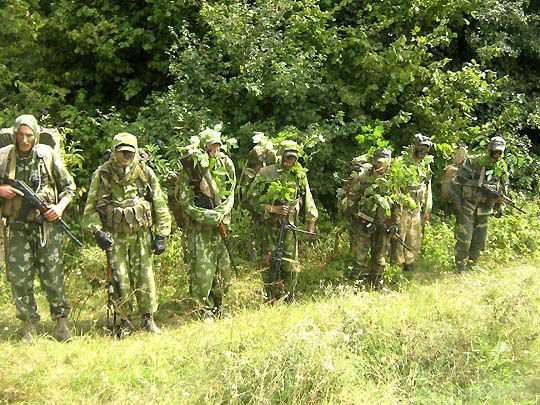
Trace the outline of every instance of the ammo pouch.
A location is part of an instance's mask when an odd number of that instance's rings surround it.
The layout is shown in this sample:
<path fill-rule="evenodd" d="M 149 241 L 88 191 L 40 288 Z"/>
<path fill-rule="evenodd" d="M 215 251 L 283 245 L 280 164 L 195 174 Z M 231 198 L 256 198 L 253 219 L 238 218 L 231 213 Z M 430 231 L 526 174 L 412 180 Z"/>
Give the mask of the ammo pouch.
<path fill-rule="evenodd" d="M 143 198 L 139 197 L 134 199 L 126 200 L 121 203 L 109 203 L 100 210 L 100 216 L 106 230 L 113 232 L 122 232 L 128 234 L 132 234 L 144 229 L 150 228 L 153 224 L 152 208 L 152 204 Z"/>

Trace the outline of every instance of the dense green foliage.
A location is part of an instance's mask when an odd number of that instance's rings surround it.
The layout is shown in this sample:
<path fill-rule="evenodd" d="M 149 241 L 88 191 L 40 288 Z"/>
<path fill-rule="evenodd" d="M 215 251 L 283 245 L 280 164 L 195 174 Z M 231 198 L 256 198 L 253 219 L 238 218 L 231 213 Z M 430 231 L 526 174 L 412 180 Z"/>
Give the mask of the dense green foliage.
<path fill-rule="evenodd" d="M 350 157 L 363 151 L 354 146 L 354 137 L 366 126 L 383 125 L 386 137 L 398 148 L 410 142 L 415 132 L 431 135 L 438 144 L 435 166 L 440 169 L 450 154 L 449 143 L 480 145 L 487 137 L 497 133 L 510 139 L 513 168 L 520 168 L 519 186 L 529 187 L 536 182 L 535 165 L 522 157 L 532 141 L 537 143 L 540 121 L 540 50 L 538 43 L 540 20 L 538 5 L 527 0 L 471 0 L 327 1 L 192 1 L 70 1 L 4 0 L 0 13 L 3 24 L 0 40 L 12 46 L 0 48 L 0 122 L 7 127 L 15 115 L 23 112 L 46 113 L 45 122 L 70 128 L 67 139 L 72 151 L 79 149 L 86 163 L 75 170 L 83 188 L 113 133 L 123 128 L 135 132 L 149 148 L 161 175 L 177 162 L 177 147 L 205 127 L 222 122 L 225 133 L 239 138 L 239 158 L 250 148 L 253 129 L 275 134 L 286 128 L 297 128 L 300 137 L 322 133 L 328 142 L 312 163 L 322 170 L 309 173 L 316 195 L 328 208 L 334 207 L 336 187 Z"/>

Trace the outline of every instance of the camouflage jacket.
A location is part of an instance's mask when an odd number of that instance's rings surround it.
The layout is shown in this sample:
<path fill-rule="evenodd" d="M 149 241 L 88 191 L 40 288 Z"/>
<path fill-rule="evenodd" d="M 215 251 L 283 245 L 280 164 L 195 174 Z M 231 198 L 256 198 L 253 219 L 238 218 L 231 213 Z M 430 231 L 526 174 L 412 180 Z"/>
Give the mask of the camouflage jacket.
<path fill-rule="evenodd" d="M 191 181 L 191 174 L 185 170 L 181 170 L 178 176 L 176 187 L 176 199 L 180 204 L 187 218 L 185 225 L 187 227 L 208 226 L 217 226 L 220 222 L 229 223 L 231 219 L 231 213 L 234 203 L 234 193 L 236 185 L 236 177 L 234 164 L 230 158 L 220 151 L 219 157 L 214 162 L 212 169 L 203 169 L 202 179 L 199 183 L 197 191 Z M 209 203 L 201 204 L 201 194 Z"/>
<path fill-rule="evenodd" d="M 416 204 L 416 213 L 419 209 L 423 213 L 430 213 L 433 205 L 431 179 L 433 177 L 429 161 L 433 160 L 431 156 L 426 156 L 422 161 L 418 162 L 412 157 L 412 150 L 404 157 L 405 163 L 418 178 L 418 182 L 410 183 L 404 192 L 409 194 Z"/>
<path fill-rule="evenodd" d="M 450 191 L 454 203 L 461 204 L 463 200 L 491 204 L 498 203 L 503 204 L 498 197 L 481 188 L 484 184 L 492 186 L 501 192 L 506 193 L 508 185 L 508 173 L 506 172 L 502 161 L 493 163 L 488 154 L 470 156 L 459 169 L 451 183 Z"/>
<path fill-rule="evenodd" d="M 60 154 L 47 145 L 41 144 L 36 144 L 28 157 L 23 158 L 18 155 L 15 145 L 9 145 L 0 149 L 0 184 L 3 184 L 3 180 L 4 176 L 23 181 L 37 192 L 47 203 L 56 204 L 62 199 L 67 197 L 70 201 L 75 195 L 75 191 L 76 187 L 73 179 L 65 167 Z M 23 204 L 23 198 L 17 195 L 14 199 L 2 201 L 2 214 L 7 217 L 17 217 L 20 210 Z M 34 210 L 29 213 L 27 220 L 34 220 L 38 212 Z"/>
<path fill-rule="evenodd" d="M 269 213 L 264 209 L 265 204 L 276 205 L 281 205 L 284 201 L 276 201 L 268 192 L 273 182 L 291 186 L 291 202 L 296 198 L 296 202 L 289 213 L 289 222 L 294 225 L 299 221 L 301 212 L 304 211 L 304 218 L 305 223 L 315 222 L 318 217 L 318 211 L 313 198 L 306 175 L 303 172 L 296 175 L 292 169 L 287 171 L 283 169 L 280 164 L 274 164 L 262 168 L 253 181 L 248 193 L 248 197 L 252 205 L 257 216 L 264 221 L 277 222 L 279 218 L 275 215 Z"/>
<path fill-rule="evenodd" d="M 140 170 L 144 172 L 144 178 L 136 180 L 128 184 L 121 184 L 115 181 L 113 176 L 109 175 L 109 161 L 97 168 L 93 175 L 83 216 L 82 225 L 93 233 L 97 230 L 107 228 L 103 220 L 103 211 L 107 206 L 122 207 L 128 207 L 130 201 L 136 201 L 139 199 L 143 199 L 148 202 L 151 208 L 153 219 L 152 229 L 155 235 L 167 237 L 171 231 L 171 216 L 167 206 L 167 203 L 157 177 L 152 169 L 146 165 L 141 165 Z"/>

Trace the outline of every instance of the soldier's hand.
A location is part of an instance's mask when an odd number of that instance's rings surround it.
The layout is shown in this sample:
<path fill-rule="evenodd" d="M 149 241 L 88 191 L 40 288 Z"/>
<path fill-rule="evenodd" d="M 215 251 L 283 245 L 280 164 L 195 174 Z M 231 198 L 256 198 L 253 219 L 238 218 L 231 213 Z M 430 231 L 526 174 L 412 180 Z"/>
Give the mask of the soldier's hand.
<path fill-rule="evenodd" d="M 267 204 L 266 206 L 265 204 L 265 209 L 270 213 L 277 215 L 283 216 L 287 216 L 289 213 L 289 206 L 287 205 L 271 205 Z"/>
<path fill-rule="evenodd" d="M 0 185 L 0 198 L 11 199 L 17 196 L 24 196 L 24 193 L 10 185 Z"/>
<path fill-rule="evenodd" d="M 167 247 L 167 241 L 165 237 L 163 236 L 158 235 L 154 238 L 153 243 L 153 251 L 155 255 L 160 255 L 166 251 Z"/>
<path fill-rule="evenodd" d="M 314 234 L 315 232 L 315 222 L 309 222 L 306 228 L 307 232 L 313 233 Z M 312 238 L 314 235 L 308 235 L 308 238 Z"/>
<path fill-rule="evenodd" d="M 114 242 L 111 233 L 100 230 L 95 231 L 95 238 L 96 242 L 101 249 L 106 250 L 110 249 Z"/>
<path fill-rule="evenodd" d="M 43 214 L 46 220 L 53 222 L 57 221 L 62 216 L 63 212 L 63 211 L 59 206 L 55 205 L 51 205 L 47 211 Z"/>
<path fill-rule="evenodd" d="M 425 212 L 427 213 L 424 213 L 423 217 L 423 221 L 425 222 L 430 220 L 431 214 L 429 212 Z"/>

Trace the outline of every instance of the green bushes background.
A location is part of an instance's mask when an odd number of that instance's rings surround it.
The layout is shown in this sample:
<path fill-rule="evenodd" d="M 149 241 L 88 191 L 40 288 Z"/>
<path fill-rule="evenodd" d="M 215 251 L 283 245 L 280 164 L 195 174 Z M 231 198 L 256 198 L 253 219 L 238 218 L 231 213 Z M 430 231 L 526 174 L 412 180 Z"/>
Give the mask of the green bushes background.
<path fill-rule="evenodd" d="M 438 144 L 435 169 L 441 169 L 449 157 L 449 144 L 469 144 L 474 148 L 494 134 L 506 136 L 520 176 L 513 181 L 523 188 L 536 187 L 536 158 L 529 160 L 525 154 L 538 142 L 540 119 L 539 87 L 540 79 L 540 9 L 537 2 L 522 0 L 399 0 L 390 2 L 341 0 L 183 1 L 43 1 L 4 0 L 0 9 L 0 41 L 5 45 L 0 50 L 0 125 L 9 127 L 16 115 L 29 112 L 42 116 L 43 124 L 66 127 L 67 154 L 77 154 L 72 167 L 82 188 L 87 187 L 90 176 L 113 134 L 122 129 L 134 132 L 150 149 L 161 176 L 175 165 L 178 146 L 201 128 L 223 122 L 225 132 L 238 138 L 241 145 L 235 157 L 241 159 L 250 148 L 252 131 L 259 130 L 271 135 L 288 128 L 297 128 L 300 137 L 321 133 L 328 141 L 312 163 L 322 170 L 309 173 L 317 199 L 333 213 L 335 190 L 351 156 L 360 153 L 353 138 L 366 126 L 383 125 L 386 136 L 397 149 L 410 142 L 416 132 L 431 135 Z"/>

